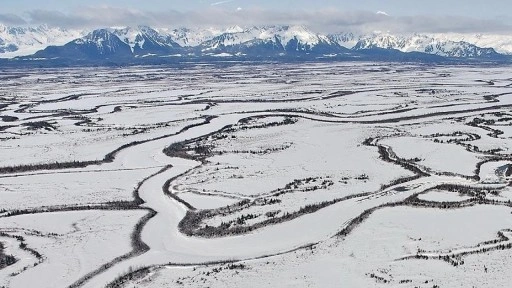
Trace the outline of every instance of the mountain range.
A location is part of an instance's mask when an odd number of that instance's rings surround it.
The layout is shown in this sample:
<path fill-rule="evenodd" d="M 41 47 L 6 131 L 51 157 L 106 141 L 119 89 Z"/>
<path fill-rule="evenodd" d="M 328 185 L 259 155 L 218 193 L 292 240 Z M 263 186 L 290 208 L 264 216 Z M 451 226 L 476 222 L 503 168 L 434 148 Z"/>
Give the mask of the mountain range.
<path fill-rule="evenodd" d="M 48 59 L 129 61 L 135 59 L 193 58 L 204 57 L 241 58 L 282 57 L 370 59 L 399 60 L 422 60 L 433 61 L 445 59 L 484 60 L 512 60 L 512 36 L 502 35 L 436 34 L 394 34 L 387 32 L 376 32 L 364 34 L 349 32 L 326 34 L 318 33 L 300 25 L 278 25 L 245 27 L 235 26 L 224 29 L 208 28 L 154 28 L 146 26 L 130 27 L 113 27 L 90 30 L 74 30 L 51 27 L 45 25 L 34 27 L 11 27 L 0 25 L 0 57 L 28 60 L 40 59 Z"/>

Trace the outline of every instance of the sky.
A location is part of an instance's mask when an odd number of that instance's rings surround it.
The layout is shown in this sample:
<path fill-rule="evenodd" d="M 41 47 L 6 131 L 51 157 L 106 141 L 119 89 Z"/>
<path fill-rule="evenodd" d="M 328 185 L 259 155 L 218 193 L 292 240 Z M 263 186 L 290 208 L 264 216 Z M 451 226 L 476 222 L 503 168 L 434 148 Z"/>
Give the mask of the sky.
<path fill-rule="evenodd" d="M 339 32 L 353 30 L 371 31 L 382 30 L 398 32 L 457 32 L 480 33 L 493 32 L 505 33 L 512 32 L 512 18 L 506 14 L 512 10 L 512 1 L 504 0 L 430 0 L 426 1 L 410 0 L 342 0 L 212 0 L 90 0 L 86 1 L 72 0 L 3 0 L 0 7 L 0 23 L 7 25 L 34 25 L 45 24 L 70 28 L 83 28 L 111 26 L 147 25 L 163 27 L 192 26 L 230 26 L 235 25 L 246 26 L 250 25 L 299 24 L 324 32 Z"/>

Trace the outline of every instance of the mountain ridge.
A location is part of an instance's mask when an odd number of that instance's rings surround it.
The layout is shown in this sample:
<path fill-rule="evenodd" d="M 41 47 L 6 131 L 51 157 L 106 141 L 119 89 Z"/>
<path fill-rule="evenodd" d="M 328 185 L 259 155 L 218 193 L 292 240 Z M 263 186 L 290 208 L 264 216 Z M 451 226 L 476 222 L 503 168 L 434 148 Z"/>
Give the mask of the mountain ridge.
<path fill-rule="evenodd" d="M 499 53 L 492 47 L 480 47 L 468 41 L 472 39 L 489 42 L 490 38 L 483 35 L 465 38 L 460 35 L 447 35 L 439 36 L 419 33 L 398 35 L 387 32 L 376 32 L 365 34 L 346 32 L 327 34 L 317 33 L 302 25 L 274 25 L 241 27 L 232 26 L 225 29 L 207 28 L 154 28 L 142 25 L 134 27 L 115 27 L 90 30 L 70 30 L 49 27 L 44 25 L 34 28 L 27 27 L 23 28 L 0 25 L 0 55 L 7 56 L 13 55 L 26 60 L 35 59 L 54 59 L 59 58 L 99 60 L 156 57 L 200 57 L 207 56 L 230 57 L 250 57 L 307 56 L 312 57 L 351 56 L 355 57 L 381 54 L 390 57 L 394 54 L 398 57 L 405 57 L 399 53 L 410 53 L 430 59 L 427 55 L 458 59 L 496 59 L 501 60 L 508 57 L 507 53 Z M 500 46 L 503 52 L 509 40 L 505 37 L 502 42 L 504 46 Z M 512 44 L 510 44 L 510 52 L 512 56 Z"/>

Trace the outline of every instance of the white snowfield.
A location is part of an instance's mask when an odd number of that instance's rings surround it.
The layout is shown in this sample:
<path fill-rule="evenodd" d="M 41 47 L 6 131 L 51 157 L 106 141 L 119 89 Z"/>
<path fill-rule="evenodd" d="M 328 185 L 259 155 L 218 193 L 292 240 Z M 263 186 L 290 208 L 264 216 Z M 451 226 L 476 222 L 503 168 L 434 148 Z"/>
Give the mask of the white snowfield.
<path fill-rule="evenodd" d="M 505 128 L 512 124 L 512 76 L 509 67 L 432 67 L 378 63 L 224 65 L 193 65 L 185 68 L 155 67 L 60 69 L 3 71 L 0 103 L 0 287 L 404 287 L 500 287 L 512 280 L 505 268 L 511 265 L 512 210 L 510 138 Z M 3 264 L 11 255 L 15 263 Z"/>

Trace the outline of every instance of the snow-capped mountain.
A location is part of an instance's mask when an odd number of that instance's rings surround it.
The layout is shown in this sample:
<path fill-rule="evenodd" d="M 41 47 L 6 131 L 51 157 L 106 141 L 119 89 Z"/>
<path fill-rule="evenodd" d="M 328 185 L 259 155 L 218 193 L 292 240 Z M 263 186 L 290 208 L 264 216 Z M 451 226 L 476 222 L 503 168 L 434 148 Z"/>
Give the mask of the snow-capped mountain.
<path fill-rule="evenodd" d="M 512 55 L 512 36 L 449 34 L 419 34 L 399 35 L 390 33 L 376 32 L 368 34 L 360 34 L 352 32 L 331 34 L 327 35 L 315 32 L 302 25 L 287 26 L 283 25 L 240 27 L 234 26 L 223 29 L 213 28 L 155 28 L 146 26 L 107 28 L 85 31 L 51 28 L 47 26 L 29 27 L 9 27 L 0 25 L 0 56 L 5 58 L 21 55 L 28 59 L 34 58 L 59 59 L 119 59 L 174 56 L 179 57 L 227 56 L 236 57 L 276 57 L 298 55 L 310 55 L 306 57 L 370 57 L 377 60 L 379 55 L 386 59 L 407 59 L 411 57 L 421 59 L 422 55 L 429 55 L 452 58 L 473 59 L 504 59 L 502 54 Z M 420 53 L 400 56 L 396 53 Z"/>
<path fill-rule="evenodd" d="M 333 42 L 336 43 L 341 46 L 346 48 L 351 49 L 356 45 L 363 36 L 350 32 L 345 32 L 343 33 L 330 34 L 326 36 Z"/>
<path fill-rule="evenodd" d="M 205 28 L 189 28 L 167 29 L 158 29 L 159 33 L 164 33 L 168 35 L 177 43 L 182 47 L 194 47 L 198 46 L 202 43 L 212 39 L 215 37 L 227 32 L 230 31 L 230 28 L 223 30 L 210 27 Z"/>
<path fill-rule="evenodd" d="M 316 33 L 303 26 L 265 26 L 261 27 L 252 27 L 244 29 L 239 27 L 233 27 L 228 31 L 207 41 L 203 42 L 200 46 L 203 52 L 210 52 L 221 51 L 227 49 L 231 51 L 247 52 L 253 50 L 269 49 L 269 51 L 292 52 L 301 52 L 324 51 L 335 52 L 342 49 L 338 44 L 330 40 L 327 36 Z"/>
<path fill-rule="evenodd" d="M 442 34 L 433 34 L 429 36 L 438 39 L 442 41 L 446 41 L 465 42 L 470 43 L 479 47 L 490 47 L 494 49 L 497 53 L 508 55 L 512 55 L 512 35 L 496 34 L 467 34 L 447 33 Z"/>
<path fill-rule="evenodd" d="M 108 30 L 118 37 L 122 41 L 129 45 L 133 53 L 140 56 L 155 54 L 160 54 L 171 53 L 182 48 L 179 44 L 175 42 L 171 36 L 164 33 L 161 33 L 151 27 L 145 26 L 139 26 L 135 28 L 128 27 L 124 28 L 112 28 Z"/>
<path fill-rule="evenodd" d="M 395 49 L 404 52 L 419 52 L 447 57 L 460 58 L 487 58 L 499 56 L 493 48 L 482 48 L 464 41 L 455 41 L 437 38 L 432 36 L 416 34 L 410 35 L 394 35 L 387 33 L 376 33 L 369 35 L 363 35 L 358 37 L 350 33 L 342 33 L 340 34 L 330 35 L 329 38 L 343 46 L 347 46 L 354 50 L 370 49 L 374 48 L 391 49 Z M 352 47 L 349 46 L 354 43 Z"/>
<path fill-rule="evenodd" d="M 82 36 L 86 34 L 82 30 L 71 30 L 54 27 L 50 27 L 46 25 L 42 25 L 34 27 L 11 27 L 0 24 L 0 58 L 8 58 L 23 55 L 28 55 L 45 48 L 50 45 L 62 45 Z"/>
<path fill-rule="evenodd" d="M 132 57 L 133 53 L 131 47 L 126 43 L 121 40 L 118 36 L 106 29 L 99 29 L 91 32 L 85 36 L 74 40 L 62 46 L 50 46 L 34 54 L 34 58 L 45 58 L 49 59 L 56 58 L 63 58 L 80 60 L 87 59 L 101 59 L 124 58 Z"/>

